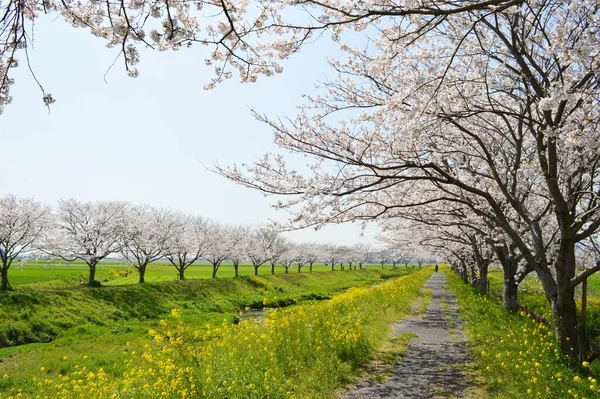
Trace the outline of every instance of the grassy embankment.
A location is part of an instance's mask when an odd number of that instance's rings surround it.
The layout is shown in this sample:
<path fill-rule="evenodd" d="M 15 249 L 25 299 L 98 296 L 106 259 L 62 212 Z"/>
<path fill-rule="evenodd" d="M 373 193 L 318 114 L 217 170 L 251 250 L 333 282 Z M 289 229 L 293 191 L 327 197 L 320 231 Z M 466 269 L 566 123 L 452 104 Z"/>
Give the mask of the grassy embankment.
<path fill-rule="evenodd" d="M 0 376 L 7 374 L 9 378 L 0 380 L 0 391 L 23 384 L 28 376 L 33 375 L 39 370 L 41 358 L 46 360 L 46 370 L 55 373 L 63 373 L 78 362 L 81 353 L 87 353 L 90 366 L 105 367 L 106 371 L 120 373 L 123 368 L 122 362 L 127 356 L 126 351 L 146 340 L 147 330 L 158 327 L 160 319 L 167 317 L 171 309 L 178 308 L 182 314 L 181 319 L 191 326 L 220 323 L 224 320 L 231 322 L 240 309 L 247 308 L 284 306 L 305 300 L 326 298 L 349 287 L 371 285 L 385 278 L 408 273 L 404 269 L 388 270 L 371 269 L 359 271 L 296 273 L 229 279 L 188 280 L 116 287 L 60 289 L 41 290 L 42 284 L 23 285 L 15 291 L 0 294 L 0 341 L 4 346 L 30 342 L 54 341 L 48 344 L 33 344 L 0 349 Z M 52 287 L 58 283 L 51 281 Z"/>
<path fill-rule="evenodd" d="M 496 297 L 488 297 L 478 294 L 455 275 L 446 269 L 451 288 L 458 297 L 461 318 L 465 321 L 465 327 L 477 370 L 482 377 L 485 388 L 492 399 L 551 398 L 569 398 L 590 399 L 600 397 L 600 390 L 595 379 L 600 379 L 597 365 L 573 365 L 561 356 L 552 331 L 523 312 L 512 314 L 502 308 L 501 300 Z"/>
<path fill-rule="evenodd" d="M 519 287 L 519 294 L 518 296 L 519 304 L 527 310 L 541 317 L 549 322 L 552 320 L 551 308 L 544 294 L 539 280 L 533 276 L 526 278 Z M 600 287 L 600 275 L 595 275 L 589 278 L 589 282 L 588 303 L 586 319 L 586 329 L 589 335 L 600 344 L 600 293 L 598 290 Z M 503 273 L 499 270 L 494 270 L 489 272 L 490 288 L 494 296 L 500 297 L 502 295 Z M 578 310 L 579 321 L 581 322 L 581 297 L 576 299 Z"/>
<path fill-rule="evenodd" d="M 202 284 L 204 299 L 196 302 L 210 302 L 225 309 L 236 308 L 234 297 L 247 304 L 276 303 L 303 292 L 298 298 L 319 295 L 334 286 L 369 285 L 381 280 L 381 270 L 353 272 L 294 274 L 234 279 L 202 280 L 94 290 L 88 289 L 76 290 L 95 298 L 100 293 L 112 296 L 114 291 L 124 291 L 118 299 L 125 299 L 137 290 L 161 302 L 165 309 L 176 308 L 168 316 L 161 312 L 162 320 L 143 323 L 134 331 L 82 342 L 73 335 L 39 349 L 37 360 L 16 348 L 3 349 L 4 361 L 0 365 L 0 375 L 7 374 L 0 384 L 4 396 L 18 394 L 19 388 L 25 397 L 80 397 L 167 398 L 198 397 L 259 398 L 270 397 L 331 397 L 335 389 L 349 377 L 358 366 L 368 360 L 378 346 L 389 338 L 389 324 L 409 312 L 431 270 L 425 270 L 372 287 L 353 288 L 329 300 L 270 311 L 264 323 L 243 322 L 235 326 L 227 316 L 199 323 L 200 305 L 186 301 L 172 302 L 173 289 L 180 295 L 184 287 Z M 111 315 L 105 304 L 101 305 L 106 315 Z M 385 275 L 402 273 L 387 270 Z M 14 357 L 6 356 L 12 349 Z M 214 295 L 206 295 L 212 288 Z M 56 345 L 61 340 L 67 345 Z"/>

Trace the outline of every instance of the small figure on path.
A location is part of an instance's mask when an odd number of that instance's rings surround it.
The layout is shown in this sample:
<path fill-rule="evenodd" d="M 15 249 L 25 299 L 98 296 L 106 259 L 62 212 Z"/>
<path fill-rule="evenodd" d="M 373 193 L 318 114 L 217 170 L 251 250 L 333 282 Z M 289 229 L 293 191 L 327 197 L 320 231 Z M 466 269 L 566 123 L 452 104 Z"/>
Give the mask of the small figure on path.
<path fill-rule="evenodd" d="M 435 271 L 437 274 L 438 270 L 439 267 L 437 263 L 435 266 Z"/>

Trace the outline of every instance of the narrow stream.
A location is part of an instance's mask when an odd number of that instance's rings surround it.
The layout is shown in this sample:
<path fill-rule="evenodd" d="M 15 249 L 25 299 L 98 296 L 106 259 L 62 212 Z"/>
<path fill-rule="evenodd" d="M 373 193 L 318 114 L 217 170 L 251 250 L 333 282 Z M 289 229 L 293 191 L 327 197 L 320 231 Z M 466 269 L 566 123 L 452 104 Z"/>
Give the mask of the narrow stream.
<path fill-rule="evenodd" d="M 248 311 L 245 311 L 239 315 L 239 322 L 246 321 L 251 321 L 260 323 L 264 322 L 264 320 L 267 314 L 267 313 L 271 310 L 267 308 L 263 309 L 256 308 L 258 309 L 252 309 Z"/>

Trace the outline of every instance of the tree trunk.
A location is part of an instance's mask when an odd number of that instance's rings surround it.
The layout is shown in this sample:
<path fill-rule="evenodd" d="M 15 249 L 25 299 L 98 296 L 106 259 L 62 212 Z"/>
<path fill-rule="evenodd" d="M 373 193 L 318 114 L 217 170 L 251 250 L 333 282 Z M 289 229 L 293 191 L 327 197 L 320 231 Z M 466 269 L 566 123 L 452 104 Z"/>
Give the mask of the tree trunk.
<path fill-rule="evenodd" d="M 498 259 L 502 265 L 504 277 L 503 284 L 503 304 L 504 308 L 510 311 L 518 311 L 518 286 L 519 282 L 514 278 L 518 268 L 518 261 L 515 257 L 513 251 L 505 245 L 506 246 L 498 246 L 494 248 Z"/>
<path fill-rule="evenodd" d="M 275 264 L 272 263 L 271 266 L 271 274 L 275 274 Z"/>
<path fill-rule="evenodd" d="M 582 356 L 579 345 L 579 337 L 577 333 L 577 327 L 578 323 L 577 318 L 577 309 L 574 297 L 575 292 L 573 288 L 566 287 L 558 290 L 558 297 L 556 301 L 552 306 L 553 313 L 555 324 L 555 329 L 558 343 L 563 354 L 571 357 L 576 356 Z M 585 357 L 581 360 L 587 360 Z"/>
<path fill-rule="evenodd" d="M 145 265 L 138 267 L 139 277 L 139 283 L 144 283 L 145 281 L 145 277 L 146 265 Z"/>
<path fill-rule="evenodd" d="M 556 273 L 557 292 L 556 301 L 552 301 L 553 298 L 549 298 L 552 308 L 557 338 L 561 351 L 564 355 L 581 357 L 582 353 L 579 340 L 578 330 L 577 309 L 575 299 L 575 287 L 571 285 L 571 281 L 575 276 L 575 254 L 574 243 L 565 240 L 561 242 L 560 251 L 555 265 Z M 584 358 L 579 360 L 588 360 Z"/>
<path fill-rule="evenodd" d="M 381 269 L 384 269 L 384 262 L 382 262 L 381 265 Z"/>
<path fill-rule="evenodd" d="M 285 270 L 285 273 L 288 274 L 289 274 L 289 266 L 284 266 Z"/>
<path fill-rule="evenodd" d="M 93 261 L 88 264 L 89 268 L 89 274 L 88 281 L 88 285 L 93 285 L 95 281 L 96 268 L 97 262 Z"/>
<path fill-rule="evenodd" d="M 254 274 L 255 276 L 258 275 L 258 271 L 259 265 L 253 265 L 254 269 Z"/>
<path fill-rule="evenodd" d="M 185 280 L 185 276 L 184 275 L 185 271 L 185 267 L 181 266 L 178 268 L 179 276 L 179 280 Z"/>
<path fill-rule="evenodd" d="M 503 301 L 503 305 L 506 310 L 513 311 L 517 311 L 519 306 L 518 303 L 518 284 L 513 274 L 509 275 L 505 274 L 504 278 L 503 287 L 503 295 L 502 297 Z"/>
<path fill-rule="evenodd" d="M 471 275 L 471 282 L 473 287 L 476 288 L 478 287 L 478 278 L 475 265 L 470 267 Z"/>
<path fill-rule="evenodd" d="M 489 263 L 484 263 L 479 266 L 479 271 L 478 290 L 481 292 L 485 294 L 487 289 Z"/>
<path fill-rule="evenodd" d="M 331 265 L 331 271 L 332 271 L 336 270 L 334 269 L 335 265 L 336 264 L 332 262 Z"/>
<path fill-rule="evenodd" d="M 215 279 L 217 277 L 217 273 L 219 266 L 220 265 L 213 265 L 212 272 L 212 276 L 211 278 Z"/>
<path fill-rule="evenodd" d="M 312 272 L 313 270 L 313 265 L 312 261 L 309 265 L 309 272 Z"/>
<path fill-rule="evenodd" d="M 8 280 L 8 267 L 2 267 L 0 268 L 1 280 L 2 280 L 1 285 L 1 289 L 4 291 L 9 290 L 12 288 L 11 287 Z"/>
<path fill-rule="evenodd" d="M 299 264 L 298 263 L 297 268 L 298 273 L 301 273 L 301 267 L 303 267 Z"/>
<path fill-rule="evenodd" d="M 460 271 L 462 280 L 467 284 L 469 284 L 468 271 L 468 269 L 464 261 L 461 261 L 461 267 Z"/>
<path fill-rule="evenodd" d="M 238 277 L 239 269 L 238 271 L 239 267 L 239 263 L 234 262 L 233 264 L 234 270 L 234 277 Z"/>

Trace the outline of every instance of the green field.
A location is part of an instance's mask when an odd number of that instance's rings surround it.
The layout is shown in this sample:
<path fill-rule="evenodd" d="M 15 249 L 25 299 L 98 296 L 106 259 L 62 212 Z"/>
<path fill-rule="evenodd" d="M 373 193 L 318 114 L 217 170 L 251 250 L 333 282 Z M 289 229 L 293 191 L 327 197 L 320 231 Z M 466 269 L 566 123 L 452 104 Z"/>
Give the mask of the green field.
<path fill-rule="evenodd" d="M 80 261 L 68 262 L 57 260 L 33 260 L 19 265 L 15 264 L 9 271 L 9 281 L 13 288 L 34 284 L 36 288 L 65 288 L 78 286 L 81 278 L 87 283 L 88 269 L 86 264 Z M 134 284 L 138 283 L 138 275 L 137 270 L 123 262 L 117 261 L 102 261 L 97 268 L 96 279 L 107 286 Z M 174 281 L 178 279 L 178 272 L 169 262 L 152 262 L 148 267 L 145 277 L 146 282 Z M 206 263 L 200 262 L 189 267 L 185 274 L 187 279 L 201 279 L 212 278 L 212 266 Z M 229 278 L 234 276 L 234 270 L 232 264 L 223 262 L 217 273 L 217 278 Z M 239 265 L 239 276 L 250 276 L 254 274 L 253 266 L 249 265 Z M 259 267 L 259 275 L 266 275 L 271 274 L 271 266 L 267 264 Z M 315 264 L 312 271 L 330 271 L 330 267 L 322 264 Z M 380 264 L 363 265 L 363 269 L 382 269 Z M 285 269 L 278 264 L 274 269 L 277 274 L 285 273 Z M 309 266 L 303 266 L 301 273 L 309 273 Z M 289 268 L 289 273 L 297 273 L 297 266 Z M 384 269 L 392 269 L 392 265 L 384 265 Z M 336 265 L 336 270 L 339 270 L 339 265 Z M 127 277 L 123 276 L 128 271 Z M 347 271 L 347 264 L 344 270 Z"/>
<path fill-rule="evenodd" d="M 13 291 L 0 293 L 0 398 L 16 394 L 20 388 L 28 398 L 39 391 L 32 384 L 32 378 L 52 379 L 75 371 L 83 364 L 90 370 L 102 370 L 110 376 L 120 376 L 126 369 L 125 361 L 135 353 L 141 353 L 149 342 L 148 331 L 164 329 L 163 321 L 170 318 L 173 309 L 178 309 L 179 319 L 189 329 L 202 332 L 231 326 L 238 316 L 248 309 L 268 307 L 275 308 L 293 305 L 311 306 L 353 287 L 365 287 L 365 294 L 388 279 L 410 274 L 416 269 L 369 267 L 363 270 L 327 272 L 323 265 L 314 268 L 315 272 L 298 274 L 295 270 L 286 275 L 281 269 L 276 275 L 249 276 L 209 279 L 210 267 L 203 265 L 193 266 L 197 279 L 155 282 L 164 279 L 174 280 L 174 269 L 164 265 L 154 265 L 153 282 L 142 284 L 128 284 L 137 281 L 119 277 L 105 283 L 113 285 L 97 288 L 78 285 L 78 276 L 85 273 L 85 267 L 56 263 L 47 265 L 28 265 L 22 268 L 23 278 Z M 401 293 L 406 297 L 405 303 L 395 305 L 404 314 L 416 298 L 415 293 Z M 110 269 L 121 271 L 125 268 L 116 264 L 104 263 L 101 276 L 110 276 Z M 401 313 L 381 315 L 384 324 Z M 368 321 L 353 313 L 352 323 Z M 358 365 L 353 363 L 343 367 L 348 372 Z M 334 381 L 328 380 L 322 385 L 330 388 Z M 415 289 L 421 284 L 426 275 L 421 275 Z M 360 360 L 369 354 L 362 348 Z M 244 272 L 248 275 L 252 268 L 244 267 Z M 261 270 L 270 274 L 270 267 Z M 347 343 L 360 346 L 364 343 Z"/>

